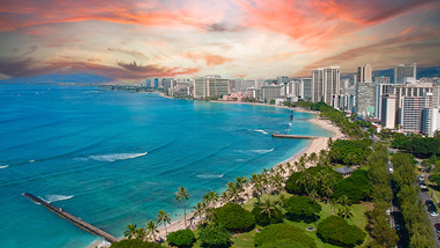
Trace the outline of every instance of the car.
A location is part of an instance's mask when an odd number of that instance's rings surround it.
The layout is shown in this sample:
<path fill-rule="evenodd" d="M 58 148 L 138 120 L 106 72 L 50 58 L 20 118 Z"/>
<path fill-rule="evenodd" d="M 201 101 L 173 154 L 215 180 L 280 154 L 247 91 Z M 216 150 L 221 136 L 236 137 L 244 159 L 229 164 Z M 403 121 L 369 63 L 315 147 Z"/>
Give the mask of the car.
<path fill-rule="evenodd" d="M 430 216 L 432 217 L 436 217 L 440 215 L 435 211 L 431 211 L 433 212 L 430 212 Z"/>
<path fill-rule="evenodd" d="M 401 230 L 401 227 L 398 223 L 397 225 L 396 223 L 395 228 L 397 231 Z"/>
<path fill-rule="evenodd" d="M 432 205 L 435 203 L 431 200 L 430 199 L 426 200 L 425 204 L 428 206 L 428 205 Z"/>
<path fill-rule="evenodd" d="M 420 187 L 422 189 L 427 189 L 427 186 L 425 184 L 421 184 Z"/>
<path fill-rule="evenodd" d="M 393 174 L 393 168 L 389 168 L 389 174 Z"/>
<path fill-rule="evenodd" d="M 386 215 L 390 215 L 390 209 L 386 209 Z"/>
<path fill-rule="evenodd" d="M 440 229 L 440 223 L 437 223 L 434 225 L 436 229 Z"/>

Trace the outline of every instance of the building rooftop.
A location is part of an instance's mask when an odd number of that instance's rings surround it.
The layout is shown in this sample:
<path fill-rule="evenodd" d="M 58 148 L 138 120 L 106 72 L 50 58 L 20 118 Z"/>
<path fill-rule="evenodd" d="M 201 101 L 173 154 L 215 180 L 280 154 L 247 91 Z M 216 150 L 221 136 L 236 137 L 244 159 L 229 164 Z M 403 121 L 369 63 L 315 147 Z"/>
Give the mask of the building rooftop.
<path fill-rule="evenodd" d="M 339 173 L 342 174 L 348 174 L 353 172 L 354 170 L 354 169 L 344 166 L 342 167 L 341 167 L 337 169 L 334 170 L 334 171 Z"/>

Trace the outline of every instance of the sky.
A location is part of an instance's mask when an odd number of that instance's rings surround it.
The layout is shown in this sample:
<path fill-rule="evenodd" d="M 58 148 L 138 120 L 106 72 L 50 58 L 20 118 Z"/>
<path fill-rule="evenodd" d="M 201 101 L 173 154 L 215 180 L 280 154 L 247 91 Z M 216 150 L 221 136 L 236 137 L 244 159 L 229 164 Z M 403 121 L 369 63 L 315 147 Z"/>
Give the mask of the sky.
<path fill-rule="evenodd" d="M 115 0 L 0 0 L 0 79 L 19 78 L 52 74 L 90 74 L 102 76 L 112 81 L 138 81 L 154 77 L 190 77 L 217 74 L 225 78 L 271 78 L 282 75 L 310 77 L 311 69 L 340 64 L 342 73 L 354 72 L 357 66 L 370 63 L 374 70 L 387 69 L 401 63 L 416 63 L 423 67 L 440 65 L 440 0 L 373 0 L 365 1 L 351 0 L 329 1 L 309 0 L 217 0 L 165 0 L 161 1 Z"/>

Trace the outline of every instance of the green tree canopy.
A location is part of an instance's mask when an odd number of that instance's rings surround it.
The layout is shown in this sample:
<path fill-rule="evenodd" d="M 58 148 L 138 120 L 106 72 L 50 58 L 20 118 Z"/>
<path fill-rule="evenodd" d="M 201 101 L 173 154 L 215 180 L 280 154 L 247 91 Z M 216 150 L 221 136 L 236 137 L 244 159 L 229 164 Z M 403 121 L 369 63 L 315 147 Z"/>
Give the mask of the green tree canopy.
<path fill-rule="evenodd" d="M 346 194 L 351 204 L 355 203 L 359 203 L 360 201 L 368 198 L 371 192 L 371 188 L 372 188 L 369 177 L 367 172 L 363 170 L 356 170 L 350 177 L 346 178 L 339 182 L 335 184 L 335 189 L 334 194 L 335 198 L 339 198 Z"/>
<path fill-rule="evenodd" d="M 209 224 L 199 230 L 199 238 L 202 242 L 202 246 L 206 247 L 219 248 L 229 247 L 231 245 L 231 241 L 230 241 L 232 237 L 228 230 L 221 226 L 213 224 Z"/>
<path fill-rule="evenodd" d="M 176 246 L 180 248 L 191 247 L 196 240 L 194 232 L 189 229 L 184 229 L 186 230 L 181 230 L 174 232 L 170 233 L 167 237 L 167 240 L 170 245 Z"/>
<path fill-rule="evenodd" d="M 279 208 L 275 208 L 274 212 L 271 216 L 271 217 L 270 221 L 268 215 L 263 213 L 261 208 L 259 205 L 255 205 L 252 211 L 252 213 L 254 216 L 256 223 L 261 226 L 266 226 L 270 224 L 282 223 L 284 218 L 284 216 L 282 212 Z"/>
<path fill-rule="evenodd" d="M 288 240 L 301 246 L 297 247 L 313 248 L 317 246 L 316 245 L 313 239 L 305 233 L 305 231 L 299 228 L 292 225 L 286 224 L 276 224 L 265 227 L 260 233 L 256 233 L 254 241 L 256 247 L 265 245 L 267 243 L 272 243 L 276 241 L 283 240 Z"/>
<path fill-rule="evenodd" d="M 255 226 L 255 221 L 254 217 L 251 212 L 244 209 L 239 205 L 234 203 L 228 203 L 221 207 L 216 210 L 217 215 L 216 222 L 220 225 L 224 227 L 228 230 L 235 233 L 246 232 L 252 230 Z"/>
<path fill-rule="evenodd" d="M 346 247 L 353 247 L 362 243 L 366 235 L 363 231 L 356 226 L 348 224 L 346 220 L 341 217 L 337 216 L 330 216 L 320 222 L 318 226 L 317 235 L 323 242 L 328 243 L 339 246 Z"/>
<path fill-rule="evenodd" d="M 111 248 L 162 248 L 162 246 L 156 243 L 148 242 L 137 239 L 125 239 L 127 240 L 122 240 L 118 242 L 114 242 L 111 244 Z"/>
<path fill-rule="evenodd" d="M 315 215 L 321 211 L 321 206 L 317 202 L 313 202 L 313 200 L 308 197 L 304 196 L 292 196 L 286 200 L 285 204 L 284 204 L 287 211 L 287 218 L 298 222 L 300 221 L 304 221 L 309 224 L 315 220 Z"/>

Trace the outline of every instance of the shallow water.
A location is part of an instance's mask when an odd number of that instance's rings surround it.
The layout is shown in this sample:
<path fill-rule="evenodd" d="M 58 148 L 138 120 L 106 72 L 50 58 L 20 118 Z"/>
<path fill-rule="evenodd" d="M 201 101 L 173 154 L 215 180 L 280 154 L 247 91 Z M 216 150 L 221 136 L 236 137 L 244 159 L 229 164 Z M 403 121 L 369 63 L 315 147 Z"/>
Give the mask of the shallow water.
<path fill-rule="evenodd" d="M 209 190 L 222 191 L 225 184 L 239 176 L 250 176 L 283 161 L 307 146 L 308 140 L 273 139 L 270 134 L 274 132 L 330 136 L 329 132 L 309 123 L 303 119 L 312 118 L 312 114 L 296 113 L 290 126 L 290 110 L 268 107 L 168 99 L 152 94 L 142 94 L 120 91 L 110 91 L 91 86 L 17 85 L 0 85 L 0 172 L 0 209 L 2 224 L 0 228 L 0 247 L 85 247 L 98 238 L 83 231 L 21 195 L 24 191 L 32 193 L 114 235 L 120 237 L 128 223 L 143 224 L 163 209 L 172 213 L 172 220 L 181 218 L 183 210 L 174 199 L 174 193 L 179 186 L 187 187 L 192 197 L 188 205 L 196 203 Z"/>

